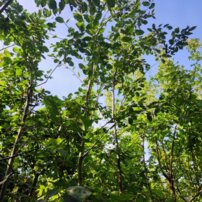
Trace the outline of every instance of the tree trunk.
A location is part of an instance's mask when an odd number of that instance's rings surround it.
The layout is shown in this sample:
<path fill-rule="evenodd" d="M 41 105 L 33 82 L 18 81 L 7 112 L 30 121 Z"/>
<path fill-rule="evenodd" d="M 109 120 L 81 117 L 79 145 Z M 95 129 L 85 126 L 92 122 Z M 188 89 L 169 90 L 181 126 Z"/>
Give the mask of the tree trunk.
<path fill-rule="evenodd" d="M 81 149 L 79 153 L 78 161 L 77 165 L 78 175 L 78 183 L 77 181 L 78 186 L 82 186 L 83 184 L 83 167 L 84 153 L 84 148 L 85 144 L 83 139 L 82 137 Z"/>
<path fill-rule="evenodd" d="M 116 80 L 116 76 L 117 70 L 115 70 L 113 81 L 112 92 L 112 117 L 114 121 L 114 135 L 115 143 L 116 157 L 117 173 L 117 181 L 118 185 L 119 193 L 123 193 L 123 182 L 122 177 L 123 179 L 122 175 L 121 160 L 120 150 L 119 145 L 117 129 L 116 118 L 116 99 L 115 90 Z"/>

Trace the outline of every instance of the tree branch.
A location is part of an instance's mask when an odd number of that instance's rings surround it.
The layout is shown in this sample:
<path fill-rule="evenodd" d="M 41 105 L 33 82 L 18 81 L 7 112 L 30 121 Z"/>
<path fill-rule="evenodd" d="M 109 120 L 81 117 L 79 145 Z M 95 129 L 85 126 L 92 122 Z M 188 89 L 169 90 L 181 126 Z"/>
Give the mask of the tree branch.
<path fill-rule="evenodd" d="M 0 13 L 1 15 L 12 2 L 12 0 L 8 0 L 0 10 Z"/>
<path fill-rule="evenodd" d="M 45 81 L 37 85 L 36 87 L 38 87 L 44 84 L 46 84 L 56 70 L 57 68 L 61 66 L 60 64 L 58 65 L 51 71 L 49 75 Z"/>
<path fill-rule="evenodd" d="M 16 156 L 14 155 L 18 154 L 18 144 L 24 133 L 25 121 L 26 121 L 29 109 L 29 105 L 31 101 L 33 92 L 32 89 L 32 80 L 27 90 L 27 95 L 25 104 L 21 119 L 21 122 L 24 124 L 19 127 L 19 128 L 13 145 L 10 156 Z M 6 169 L 4 178 L 3 182 L 1 186 L 0 197 L 0 201 L 4 201 L 5 192 L 7 187 L 8 178 L 12 173 L 12 168 L 14 163 L 15 157 L 9 159 L 8 164 Z"/>
<path fill-rule="evenodd" d="M 0 181 L 0 185 L 4 184 L 13 173 L 9 173 L 7 176 L 6 175 L 2 181 Z"/>
<path fill-rule="evenodd" d="M 202 194 L 202 189 L 201 189 L 194 195 L 196 196 L 193 196 L 191 200 L 188 202 L 191 202 L 195 200 L 198 196 Z"/>
<path fill-rule="evenodd" d="M 9 159 L 14 158 L 20 154 L 18 153 L 12 156 L 5 157 L 0 159 L 0 161 L 8 160 Z"/>
<path fill-rule="evenodd" d="M 15 44 L 11 44 L 13 45 L 10 45 L 0 49 L 0 52 L 8 48 L 15 46 Z"/>

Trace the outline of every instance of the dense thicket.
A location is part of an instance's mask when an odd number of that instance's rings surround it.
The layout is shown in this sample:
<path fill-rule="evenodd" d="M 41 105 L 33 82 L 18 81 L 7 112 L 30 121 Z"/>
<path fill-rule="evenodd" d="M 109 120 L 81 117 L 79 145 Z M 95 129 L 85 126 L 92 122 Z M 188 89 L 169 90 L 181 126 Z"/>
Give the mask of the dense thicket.
<path fill-rule="evenodd" d="M 200 42 L 196 39 L 188 39 L 195 27 L 187 27 L 181 30 L 168 25 L 151 25 L 151 19 L 155 17 L 154 9 L 155 3 L 151 0 L 59 0 L 35 0 L 37 11 L 29 14 L 16 0 L 7 0 L 0 2 L 0 38 L 2 46 L 0 56 L 0 201 L 79 201 L 114 202 L 143 201 L 162 202 L 183 201 L 187 202 L 196 201 L 201 201 L 202 189 L 202 126 L 201 67 Z M 49 81 L 57 68 L 68 68 L 80 80 L 81 84 L 76 92 L 67 94 L 62 98 L 53 95 L 42 87 Z M 183 58 L 192 62 L 191 66 L 185 68 L 171 58 L 184 47 L 189 51 L 189 58 Z M 151 77 L 146 73 L 154 67 L 149 62 L 149 57 L 155 57 L 158 67 L 158 72 Z M 39 68 L 41 64 L 49 66 L 55 64 L 54 68 L 46 73 Z M 62 36 L 58 36 L 57 30 L 65 25 L 65 31 Z"/>

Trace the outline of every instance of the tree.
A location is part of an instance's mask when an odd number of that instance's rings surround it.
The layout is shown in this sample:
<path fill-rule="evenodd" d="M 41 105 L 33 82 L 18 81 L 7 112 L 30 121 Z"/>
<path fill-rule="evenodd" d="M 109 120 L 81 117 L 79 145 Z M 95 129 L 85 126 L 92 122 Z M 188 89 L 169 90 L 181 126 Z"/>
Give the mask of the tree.
<path fill-rule="evenodd" d="M 84 200 L 95 201 L 198 201 L 201 193 L 201 179 L 200 158 L 201 139 L 200 135 L 201 111 L 200 83 L 201 79 L 200 53 L 198 49 L 201 44 L 196 40 L 188 40 L 189 36 L 196 27 L 187 27 L 183 29 L 173 28 L 169 25 L 148 25 L 149 18 L 154 18 L 154 9 L 155 5 L 153 1 L 107 0 L 72 1 L 36 0 L 38 11 L 34 13 L 29 13 L 15 1 L 2 5 L 0 37 L 7 47 L 2 50 L 0 57 L 0 95 L 2 101 L 0 105 L 1 165 L 0 183 L 1 187 L 0 201 L 41 201 L 66 201 L 71 200 L 80 201 Z M 41 88 L 44 83 L 48 82 L 55 70 L 60 67 L 69 68 L 81 81 L 81 85 L 76 92 L 61 99 L 53 95 Z M 190 70 L 186 70 L 172 60 L 172 55 L 188 45 L 191 59 L 196 61 Z M 159 70 L 153 79 L 149 80 L 146 73 L 151 67 L 144 55 L 153 55 L 159 64 Z M 47 74 L 40 70 L 39 65 L 41 60 L 46 60 L 46 57 L 52 57 L 56 67 Z M 51 40 L 52 33 L 61 25 L 65 25 L 67 30 L 62 39 L 53 33 L 56 40 Z M 70 25 L 63 14 L 68 11 L 73 19 Z"/>
<path fill-rule="evenodd" d="M 190 40 L 188 47 L 190 51 L 190 59 L 197 61 L 192 65 L 192 69 L 186 70 L 181 66 L 169 60 L 159 66 L 159 72 L 156 76 L 156 79 L 159 84 L 159 103 L 161 106 L 158 111 L 151 126 L 152 130 L 150 131 L 155 134 L 151 136 L 151 146 L 159 166 L 159 170 L 167 181 L 172 193 L 173 202 L 181 199 L 185 201 L 194 201 L 196 196 L 200 195 L 201 189 L 200 179 L 201 179 L 199 162 L 201 161 L 199 145 L 201 145 L 200 132 L 201 134 L 201 104 L 200 93 L 197 89 L 201 88 L 201 69 L 199 62 L 201 59 L 200 52 L 196 49 L 200 47 L 200 43 L 196 40 Z M 187 186 L 190 186 L 187 190 Z"/>

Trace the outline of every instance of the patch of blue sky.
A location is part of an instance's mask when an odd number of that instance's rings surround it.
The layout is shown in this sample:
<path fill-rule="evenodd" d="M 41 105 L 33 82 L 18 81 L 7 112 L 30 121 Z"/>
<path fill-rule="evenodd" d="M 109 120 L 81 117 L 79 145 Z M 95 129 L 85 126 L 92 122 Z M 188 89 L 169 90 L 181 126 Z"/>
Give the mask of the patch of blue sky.
<path fill-rule="evenodd" d="M 149 21 L 149 24 L 168 24 L 174 27 L 184 28 L 187 26 L 197 26 L 197 28 L 193 31 L 193 35 L 189 36 L 192 38 L 199 38 L 202 42 L 202 14 L 201 10 L 202 6 L 202 0 L 156 0 L 155 3 L 156 3 L 155 12 L 156 19 Z M 53 78 L 46 83 L 42 87 L 52 92 L 51 93 L 60 97 L 69 95 L 68 93 L 76 91 L 81 84 L 77 76 L 66 68 L 60 67 L 53 73 Z M 174 57 L 174 60 L 180 64 L 185 66 L 185 68 L 190 68 L 191 63 L 188 59 L 188 53 L 186 49 L 178 52 Z M 153 57 L 150 56 L 146 58 L 151 67 L 151 69 L 148 73 L 149 76 L 153 76 L 157 72 L 158 64 Z M 51 59 L 47 57 L 46 59 L 41 62 L 40 66 L 42 70 L 46 71 L 49 69 L 54 69 L 55 65 Z M 37 9 L 35 5 L 34 0 L 24 1 L 26 0 L 19 0 L 17 1 L 25 7 L 29 11 L 36 11 Z M 68 26 L 75 26 L 75 22 L 72 17 L 68 7 L 63 11 L 62 16 L 65 20 L 69 19 Z M 63 24 L 57 26 L 56 35 L 62 38 L 67 36 L 67 27 Z M 78 65 L 78 61 L 74 61 L 76 66 Z"/>

